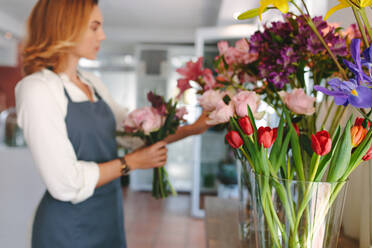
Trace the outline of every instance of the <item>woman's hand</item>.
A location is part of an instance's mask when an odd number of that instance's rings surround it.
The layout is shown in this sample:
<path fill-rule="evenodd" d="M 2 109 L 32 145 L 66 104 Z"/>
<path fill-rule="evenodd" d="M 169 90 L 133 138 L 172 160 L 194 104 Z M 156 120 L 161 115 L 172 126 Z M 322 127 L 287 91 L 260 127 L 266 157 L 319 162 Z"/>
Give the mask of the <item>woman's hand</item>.
<path fill-rule="evenodd" d="M 192 124 L 190 126 L 190 130 L 193 135 L 201 134 L 205 132 L 208 128 L 212 127 L 212 125 L 209 125 L 205 122 L 208 120 L 209 120 L 207 112 L 203 111 L 199 118 Z"/>
<path fill-rule="evenodd" d="M 167 150 L 165 141 L 161 141 L 147 147 L 141 148 L 125 155 L 126 161 L 131 170 L 156 168 L 164 166 L 167 160 Z"/>

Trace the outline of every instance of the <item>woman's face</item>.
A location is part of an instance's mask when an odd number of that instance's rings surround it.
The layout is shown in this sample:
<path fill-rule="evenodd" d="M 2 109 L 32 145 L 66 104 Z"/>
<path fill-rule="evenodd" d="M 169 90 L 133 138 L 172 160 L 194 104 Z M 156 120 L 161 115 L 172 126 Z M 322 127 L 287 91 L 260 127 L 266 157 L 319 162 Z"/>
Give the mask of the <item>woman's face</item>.
<path fill-rule="evenodd" d="M 100 46 L 101 41 L 105 40 L 106 36 L 103 30 L 103 18 L 100 10 L 98 6 L 95 6 L 92 12 L 89 20 L 88 27 L 82 35 L 81 39 L 78 42 L 73 52 L 77 57 L 82 58 L 80 57 L 86 58 L 92 60 L 96 59 Z"/>

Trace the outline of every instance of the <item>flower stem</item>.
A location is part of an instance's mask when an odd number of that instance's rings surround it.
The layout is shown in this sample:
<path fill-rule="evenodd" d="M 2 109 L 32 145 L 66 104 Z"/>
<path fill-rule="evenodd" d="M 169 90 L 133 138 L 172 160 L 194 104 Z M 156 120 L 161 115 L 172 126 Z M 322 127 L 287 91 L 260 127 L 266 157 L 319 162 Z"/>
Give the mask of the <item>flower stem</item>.
<path fill-rule="evenodd" d="M 353 6 L 352 5 L 352 9 L 356 20 L 360 31 L 362 35 L 364 45 L 366 46 L 364 47 L 368 47 L 368 40 L 366 35 L 364 26 L 361 20 L 360 19 L 359 12 L 357 8 Z"/>
<path fill-rule="evenodd" d="M 370 40 L 372 40 L 372 32 L 370 24 L 368 18 L 366 14 L 365 8 L 362 8 L 359 10 L 360 14 L 360 15 L 364 23 L 364 25 L 366 29 Z M 368 42 L 368 39 L 367 41 L 366 48 L 368 48 L 370 46 Z"/>

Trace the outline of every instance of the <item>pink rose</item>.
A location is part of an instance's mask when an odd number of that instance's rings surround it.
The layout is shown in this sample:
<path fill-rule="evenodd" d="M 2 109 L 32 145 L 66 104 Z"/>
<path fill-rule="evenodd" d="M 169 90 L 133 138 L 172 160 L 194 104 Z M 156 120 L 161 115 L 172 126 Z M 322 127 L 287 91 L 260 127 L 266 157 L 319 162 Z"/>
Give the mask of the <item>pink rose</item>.
<path fill-rule="evenodd" d="M 222 92 L 213 90 L 208 90 L 199 98 L 199 102 L 204 110 L 208 112 L 214 111 L 216 108 L 218 104 L 218 103 L 222 101 L 224 95 Z"/>
<path fill-rule="evenodd" d="M 209 120 L 208 120 L 205 122 L 209 125 L 215 125 L 229 122 L 231 116 L 232 117 L 234 114 L 234 108 L 232 104 L 226 105 L 223 101 L 220 101 L 217 106 L 216 109 L 209 114 Z"/>
<path fill-rule="evenodd" d="M 316 98 L 306 95 L 303 89 L 302 88 L 300 89 L 295 89 L 290 93 L 284 91 L 278 92 L 281 97 L 285 105 L 293 112 L 297 114 L 312 115 L 315 111 L 314 103 Z"/>
<path fill-rule="evenodd" d="M 203 79 L 205 82 L 204 90 L 206 90 L 213 89 L 216 85 L 216 81 L 211 70 L 208 68 L 203 71 Z"/>
<path fill-rule="evenodd" d="M 249 105 L 254 116 L 256 117 L 258 116 L 256 112 L 260 102 L 260 97 L 253 91 L 240 91 L 239 93 L 232 97 L 232 101 L 235 107 L 236 114 L 240 117 L 243 117 L 248 115 L 248 109 L 247 105 Z"/>
<path fill-rule="evenodd" d="M 188 114 L 188 112 L 186 108 L 187 107 L 180 107 L 182 108 L 178 108 L 176 111 L 176 117 L 179 119 L 183 119 L 184 115 Z"/>
<path fill-rule="evenodd" d="M 158 130 L 163 124 L 163 117 L 158 114 L 157 110 L 151 107 L 144 107 L 135 110 L 130 113 L 127 118 L 124 122 L 124 127 L 127 132 L 135 132 L 140 130 L 142 131 L 147 135 L 152 132 Z"/>

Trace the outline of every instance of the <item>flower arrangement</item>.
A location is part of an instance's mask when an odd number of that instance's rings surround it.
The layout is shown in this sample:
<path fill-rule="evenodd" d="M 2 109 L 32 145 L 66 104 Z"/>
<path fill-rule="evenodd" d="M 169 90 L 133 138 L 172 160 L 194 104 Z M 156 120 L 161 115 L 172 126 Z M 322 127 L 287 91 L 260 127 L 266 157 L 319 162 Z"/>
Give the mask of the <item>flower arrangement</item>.
<path fill-rule="evenodd" d="M 296 126 L 291 120 L 289 112 L 285 110 L 278 127 L 273 129 L 269 127 L 256 127 L 252 111 L 246 117 L 232 117 L 230 121 L 230 130 L 226 136 L 226 140 L 236 152 L 236 157 L 240 159 L 243 163 L 248 162 L 256 176 L 255 181 L 255 186 L 258 193 L 256 197 L 257 204 L 263 213 L 265 226 L 269 229 L 270 236 L 261 239 L 260 247 L 317 247 L 332 247 L 325 238 L 326 234 L 322 227 L 329 224 L 326 217 L 338 195 L 342 189 L 348 177 L 361 162 L 369 160 L 371 156 L 372 133 L 369 122 L 365 119 L 357 118 L 352 126 L 351 118 L 343 130 L 339 126 L 332 138 L 328 132 L 323 130 L 311 135 L 311 165 L 307 167 L 301 152 L 302 148 Z M 314 206 L 310 206 L 315 197 L 320 193 L 318 182 L 326 183 L 320 192 L 326 196 Z M 291 183 L 295 180 L 299 182 L 299 188 L 296 196 L 292 193 Z M 284 212 L 280 217 L 275 207 L 276 203 L 283 206 Z M 243 165 L 244 177 L 249 178 L 247 167 Z M 274 200 L 273 195 L 275 191 L 279 195 L 279 204 Z"/>
<path fill-rule="evenodd" d="M 175 102 L 171 99 L 167 103 L 162 96 L 157 95 L 152 92 L 148 92 L 147 97 L 152 106 L 150 106 L 141 108 L 131 111 L 123 124 L 125 132 L 120 135 L 122 135 L 138 137 L 145 141 L 145 145 L 150 145 L 162 140 L 169 135 L 175 133 L 180 124 L 184 121 L 183 116 L 188 113 L 185 108 L 177 108 L 177 102 Z M 176 193 L 170 182 L 165 167 L 154 168 L 153 177 L 153 182 L 152 195 L 156 198 L 164 198 L 168 197 L 170 193 L 175 197 Z"/>

